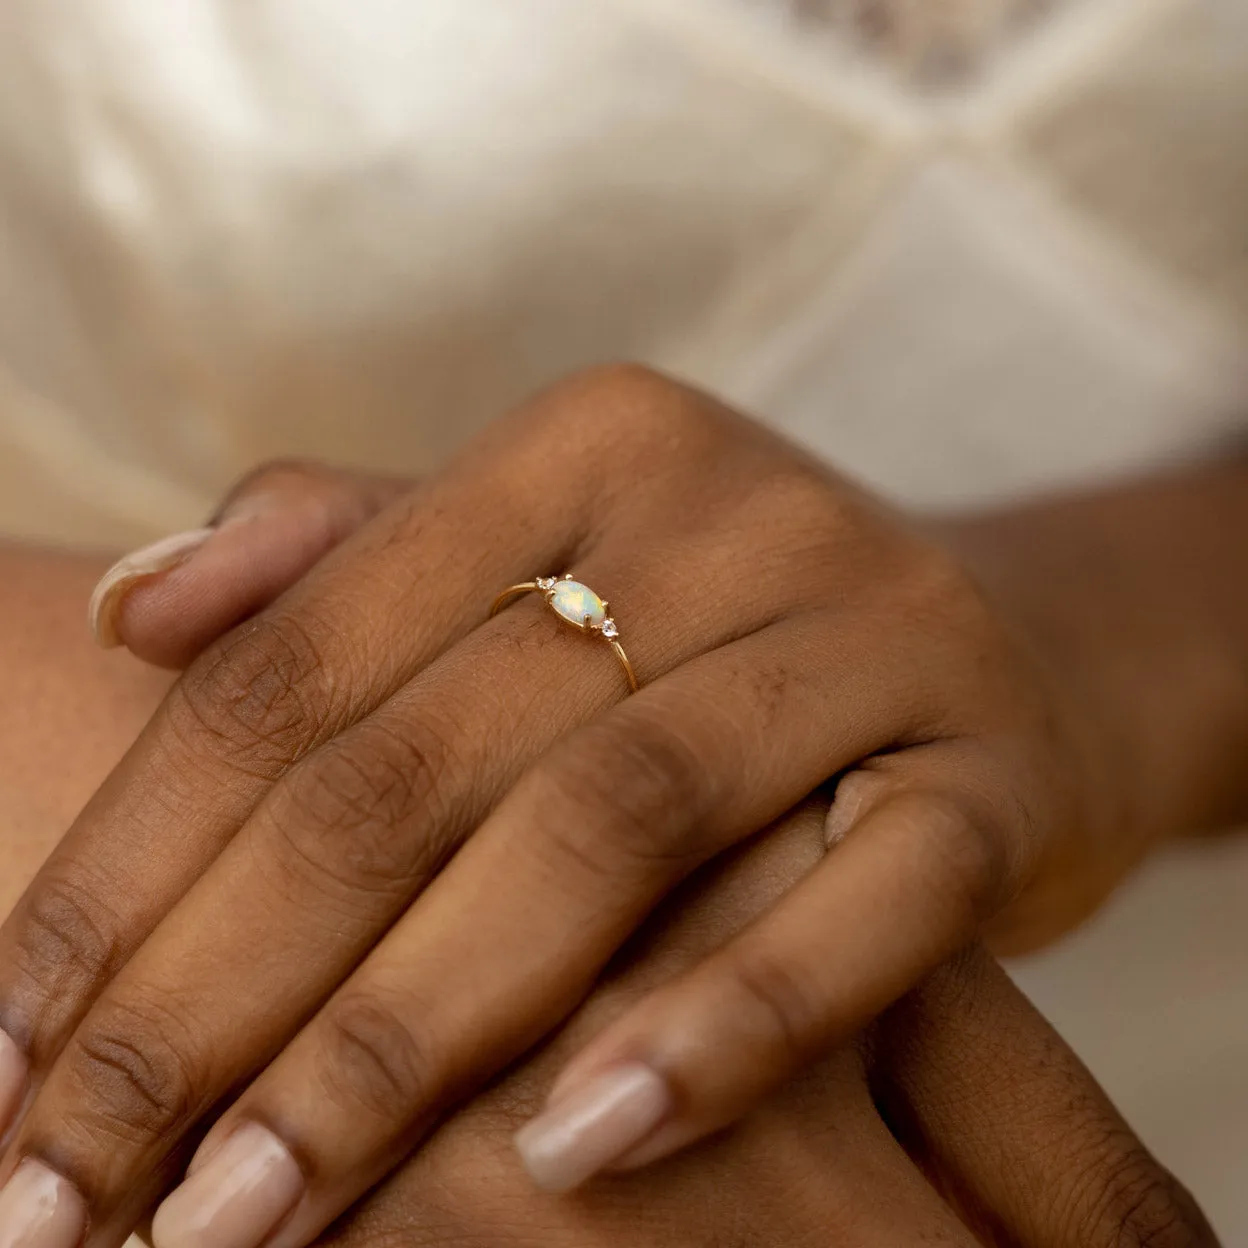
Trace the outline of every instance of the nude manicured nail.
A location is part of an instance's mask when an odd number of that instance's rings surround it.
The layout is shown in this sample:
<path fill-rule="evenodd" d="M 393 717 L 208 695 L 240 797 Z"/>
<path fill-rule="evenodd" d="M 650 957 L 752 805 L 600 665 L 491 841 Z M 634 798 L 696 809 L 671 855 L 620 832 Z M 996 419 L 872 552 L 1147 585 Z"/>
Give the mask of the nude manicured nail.
<path fill-rule="evenodd" d="M 304 1177 L 288 1149 L 273 1133 L 258 1124 L 246 1124 L 238 1129 L 164 1201 L 155 1215 L 151 1231 L 155 1248 L 257 1248 L 297 1205 L 304 1191 Z"/>
<path fill-rule="evenodd" d="M 612 1068 L 580 1088 L 566 1093 L 517 1133 L 515 1143 L 527 1171 L 540 1188 L 554 1192 L 570 1191 L 630 1152 L 661 1124 L 672 1111 L 671 1092 L 662 1077 L 645 1065 L 634 1063 Z"/>
<path fill-rule="evenodd" d="M 77 1248 L 87 1229 L 87 1211 L 84 1199 L 71 1184 L 39 1162 L 28 1160 L 20 1164 L 0 1193 L 0 1248 Z"/>
<path fill-rule="evenodd" d="M 89 622 L 98 644 L 105 648 L 115 648 L 121 644 L 118 623 L 121 607 L 126 595 L 140 580 L 169 570 L 187 561 L 216 530 L 211 528 L 203 528 L 174 535 L 152 544 L 126 556 L 109 569 L 94 590 L 89 607 Z"/>
<path fill-rule="evenodd" d="M 4 1032 L 0 1030 L 0 1141 L 9 1132 L 20 1109 L 26 1091 L 28 1075 L 28 1062 L 18 1045 Z"/>

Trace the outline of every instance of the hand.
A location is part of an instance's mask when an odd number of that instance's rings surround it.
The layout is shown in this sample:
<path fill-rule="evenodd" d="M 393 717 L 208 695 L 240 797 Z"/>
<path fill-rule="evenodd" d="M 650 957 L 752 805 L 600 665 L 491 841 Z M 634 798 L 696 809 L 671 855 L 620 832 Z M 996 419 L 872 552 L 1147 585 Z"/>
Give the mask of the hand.
<path fill-rule="evenodd" d="M 971 950 L 941 967 L 869 1030 L 782 1089 L 737 1125 L 662 1166 L 589 1187 L 572 1199 L 547 1196 L 528 1184 L 510 1145 L 511 1132 L 539 1106 L 549 1078 L 570 1053 L 644 994 L 723 944 L 821 859 L 823 809 L 812 803 L 673 899 L 562 1034 L 498 1085 L 459 1111 L 408 1161 L 324 1237 L 327 1248 L 639 1248 L 816 1248 L 894 1248 L 898 1245 L 1006 1245 L 1022 1248 L 1212 1248 L 1215 1238 L 1185 1192 L 1151 1158 L 1068 1048 L 981 950 Z"/>
<path fill-rule="evenodd" d="M 161 1248 L 221 1243 L 196 1197 L 249 1140 L 267 1166 L 263 1187 L 236 1192 L 231 1247 L 303 1245 L 404 1156 L 447 1110 L 563 1020 L 649 911 L 697 866 L 756 832 L 829 777 L 841 776 L 830 827 L 843 842 L 764 919 L 606 1030 L 557 1085 L 553 1110 L 524 1139 L 529 1166 L 546 1185 L 568 1187 L 604 1168 L 650 1160 L 723 1126 L 861 1026 L 1000 913 L 1091 855 L 1119 863 L 1140 853 L 1125 828 L 1099 718 L 1011 618 L 991 608 L 949 550 L 790 447 L 700 396 L 638 370 L 606 370 L 574 381 L 501 422 L 452 468 L 386 506 L 267 609 L 208 648 L 71 831 L 0 934 L 0 1021 L 38 1089 L 11 1144 L 6 1172 L 31 1157 L 50 1174 L 62 1233 L 114 1244 L 178 1168 L 197 1125 L 233 1101 L 199 1151 L 196 1181 L 174 1197 Z M 567 632 L 532 598 L 485 622 L 489 600 L 503 586 L 567 566 L 610 593 L 643 690 L 627 699 L 609 650 Z M 253 516 L 167 574 L 189 594 L 222 545 L 263 524 Z M 261 602 L 254 575 L 231 611 Z"/>
<path fill-rule="evenodd" d="M 942 969 L 881 1021 L 872 1035 L 813 1070 L 735 1128 L 670 1165 L 590 1190 L 574 1203 L 540 1196 L 525 1182 L 509 1145 L 510 1130 L 529 1113 L 562 1055 L 636 996 L 729 938 L 819 860 L 823 812 L 812 804 L 672 900 L 627 958 L 556 1042 L 460 1113 L 328 1237 L 348 1248 L 394 1243 L 509 1248 L 528 1242 L 579 1248 L 747 1243 L 756 1246 L 835 1242 L 854 1248 L 877 1243 L 964 1242 L 964 1234 L 879 1124 L 872 1095 L 918 1164 L 972 1227 L 994 1227 L 1019 1248 L 1211 1242 L 1192 1203 L 1121 1124 L 1084 1071 L 987 959 L 969 953 Z M 96 688 L 105 674 L 126 703 L 148 697 L 142 672 L 97 661 L 89 670 L 83 654 L 81 685 L 0 717 L 0 736 L 18 718 L 39 730 L 72 706 L 89 726 L 98 720 Z M 76 785 L 82 762 L 67 749 L 58 778 L 26 786 L 27 799 L 44 808 L 69 778 Z M 23 883 L 22 845 L 0 836 L 0 862 Z M 83 730 L 66 717 L 60 741 L 83 740 Z M 42 832 L 43 854 L 56 842 L 52 826 Z M 38 668 L 57 679 L 63 658 Z M 15 638 L 4 637 L 0 658 L 8 662 Z"/>

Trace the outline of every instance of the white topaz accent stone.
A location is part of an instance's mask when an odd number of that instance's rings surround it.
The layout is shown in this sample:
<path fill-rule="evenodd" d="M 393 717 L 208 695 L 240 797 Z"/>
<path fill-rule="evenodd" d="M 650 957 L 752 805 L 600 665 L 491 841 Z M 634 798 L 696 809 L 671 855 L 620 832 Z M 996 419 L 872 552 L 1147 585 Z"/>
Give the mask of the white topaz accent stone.
<path fill-rule="evenodd" d="M 595 592 L 577 581 L 560 580 L 556 585 L 550 598 L 550 603 L 556 612 L 571 623 L 583 626 L 587 616 L 591 626 L 600 626 L 606 615 L 605 605 Z"/>

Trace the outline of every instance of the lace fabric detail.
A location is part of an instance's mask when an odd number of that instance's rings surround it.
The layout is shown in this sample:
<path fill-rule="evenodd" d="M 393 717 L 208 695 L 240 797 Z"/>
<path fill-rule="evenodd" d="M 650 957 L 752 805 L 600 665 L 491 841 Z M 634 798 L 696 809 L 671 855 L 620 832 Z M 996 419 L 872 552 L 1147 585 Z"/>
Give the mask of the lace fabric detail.
<path fill-rule="evenodd" d="M 724 0 L 772 18 L 779 18 L 800 29 L 804 35 L 824 33 L 831 41 L 871 53 L 907 80 L 926 87 L 954 84 L 973 76 L 997 50 L 1024 32 L 1039 18 L 1069 0 Z"/>

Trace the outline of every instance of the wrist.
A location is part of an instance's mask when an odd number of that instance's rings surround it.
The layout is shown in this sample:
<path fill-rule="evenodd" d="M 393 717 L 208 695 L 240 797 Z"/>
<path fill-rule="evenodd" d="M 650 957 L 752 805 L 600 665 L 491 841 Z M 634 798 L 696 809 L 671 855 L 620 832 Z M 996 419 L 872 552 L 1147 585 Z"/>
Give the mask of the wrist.
<path fill-rule="evenodd" d="M 1112 786 L 1132 835 L 1146 840 L 1233 826 L 1248 816 L 1248 466 L 1231 464 L 1096 494 L 940 522 L 938 533 L 963 559 L 989 596 L 1014 623 L 1083 717 L 1095 750 L 1095 782 Z"/>

